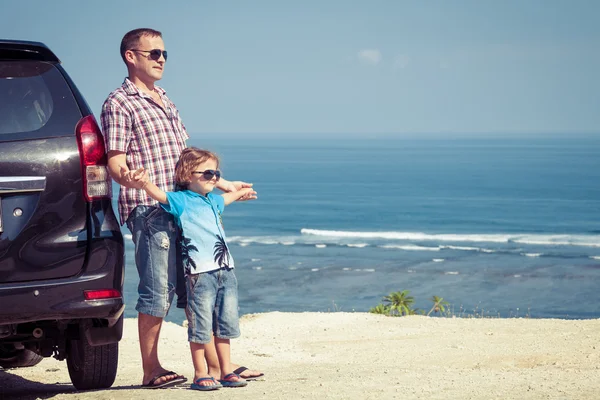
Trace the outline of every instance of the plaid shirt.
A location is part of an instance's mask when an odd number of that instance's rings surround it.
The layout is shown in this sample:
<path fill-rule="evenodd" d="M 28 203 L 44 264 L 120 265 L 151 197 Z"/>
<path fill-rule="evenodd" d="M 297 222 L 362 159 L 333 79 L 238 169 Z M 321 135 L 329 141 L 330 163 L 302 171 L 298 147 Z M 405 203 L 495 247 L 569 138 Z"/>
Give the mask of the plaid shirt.
<path fill-rule="evenodd" d="M 175 190 L 175 167 L 181 153 L 186 146 L 185 141 L 189 138 L 175 105 L 170 101 L 163 89 L 155 86 L 155 91 L 160 95 L 165 108 L 160 107 L 149 95 L 141 92 L 127 77 L 122 86 L 111 93 L 103 104 L 101 116 L 101 120 L 107 151 L 115 150 L 125 153 L 127 165 L 130 170 L 136 170 L 142 167 L 148 171 L 149 179 L 165 192 Z M 156 201 L 147 195 L 145 191 L 121 186 L 118 203 L 121 224 L 124 224 L 132 210 L 138 205 L 157 205 Z"/>

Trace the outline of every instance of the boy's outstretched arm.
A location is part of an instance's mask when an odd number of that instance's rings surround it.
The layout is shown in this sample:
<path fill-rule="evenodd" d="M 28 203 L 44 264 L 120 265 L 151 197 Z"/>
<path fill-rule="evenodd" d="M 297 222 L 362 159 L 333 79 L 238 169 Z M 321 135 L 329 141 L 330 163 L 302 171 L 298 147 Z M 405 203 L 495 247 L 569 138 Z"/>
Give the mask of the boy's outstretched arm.
<path fill-rule="evenodd" d="M 147 174 L 144 168 L 139 168 L 138 170 L 132 171 L 126 166 L 124 153 L 122 159 L 118 156 L 114 156 L 113 159 L 109 159 L 109 172 L 113 180 L 125 187 L 130 188 L 140 189 L 144 178 L 147 180 Z"/>
<path fill-rule="evenodd" d="M 239 190 L 222 194 L 221 196 L 224 198 L 224 205 L 228 205 L 235 201 L 244 201 L 257 199 L 257 192 L 252 189 L 253 188 L 247 187 L 249 188 L 243 188 Z"/>
<path fill-rule="evenodd" d="M 150 197 L 163 204 L 169 204 L 167 198 L 166 193 L 159 188 L 153 183 L 148 181 L 146 181 L 142 187 Z"/>
<path fill-rule="evenodd" d="M 168 204 L 168 200 L 165 192 L 160 189 L 153 183 L 149 181 L 148 173 L 142 168 L 138 169 L 140 170 L 135 171 L 136 185 L 139 185 L 138 189 L 144 189 L 148 195 L 157 201 L 163 204 Z"/>

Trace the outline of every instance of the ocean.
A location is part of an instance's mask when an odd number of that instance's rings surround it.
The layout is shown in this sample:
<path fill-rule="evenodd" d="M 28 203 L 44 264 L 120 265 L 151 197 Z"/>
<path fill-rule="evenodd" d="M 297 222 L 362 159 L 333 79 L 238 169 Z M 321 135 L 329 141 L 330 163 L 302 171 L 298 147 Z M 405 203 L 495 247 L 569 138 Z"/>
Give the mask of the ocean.
<path fill-rule="evenodd" d="M 207 148 L 220 154 L 222 172 L 227 179 L 253 182 L 258 195 L 257 201 L 231 204 L 224 212 L 223 221 L 236 266 L 241 314 L 272 311 L 326 311 L 364 312 L 377 305 L 390 292 L 408 290 L 415 299 L 414 307 L 429 311 L 432 296 L 444 297 L 454 315 L 579 319 L 600 317 L 600 138 L 589 137 L 469 138 L 360 138 L 330 137 L 263 138 L 193 135 L 188 145 Z M 133 247 L 127 227 L 122 227 L 126 238 L 126 272 L 124 292 L 127 318 L 136 316 L 137 274 L 133 259 Z M 167 320 L 179 323 L 186 319 L 183 310 L 171 308 Z"/>

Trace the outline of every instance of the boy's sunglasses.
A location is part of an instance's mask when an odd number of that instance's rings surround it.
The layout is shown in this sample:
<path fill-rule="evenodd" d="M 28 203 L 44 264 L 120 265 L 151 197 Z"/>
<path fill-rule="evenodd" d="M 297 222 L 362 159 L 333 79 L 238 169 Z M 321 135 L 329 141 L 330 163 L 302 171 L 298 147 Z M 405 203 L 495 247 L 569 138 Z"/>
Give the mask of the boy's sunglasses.
<path fill-rule="evenodd" d="M 148 53 L 151 59 L 157 61 L 160 59 L 161 55 L 164 57 L 165 61 L 167 60 L 167 51 L 165 50 L 157 49 L 147 50 L 131 49 L 129 50 L 141 52 Z"/>
<path fill-rule="evenodd" d="M 217 182 L 220 178 L 221 176 L 221 171 L 217 170 L 206 170 L 204 171 L 193 171 L 192 173 L 196 175 L 201 174 L 202 174 L 203 178 L 207 180 L 211 180 L 212 178 L 216 176 L 216 177 Z"/>

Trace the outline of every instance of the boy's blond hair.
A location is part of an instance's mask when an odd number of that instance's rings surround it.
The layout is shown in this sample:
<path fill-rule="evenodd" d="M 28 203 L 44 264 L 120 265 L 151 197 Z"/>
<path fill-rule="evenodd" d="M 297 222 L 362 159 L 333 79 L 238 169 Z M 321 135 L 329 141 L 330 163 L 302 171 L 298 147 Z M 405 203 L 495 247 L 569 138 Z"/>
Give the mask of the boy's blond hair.
<path fill-rule="evenodd" d="M 192 174 L 199 165 L 209 160 L 215 160 L 217 169 L 219 166 L 220 159 L 215 153 L 194 147 L 189 147 L 183 150 L 177 163 L 175 171 L 175 175 L 176 185 L 180 188 L 188 189 L 187 188 L 191 180 Z"/>

